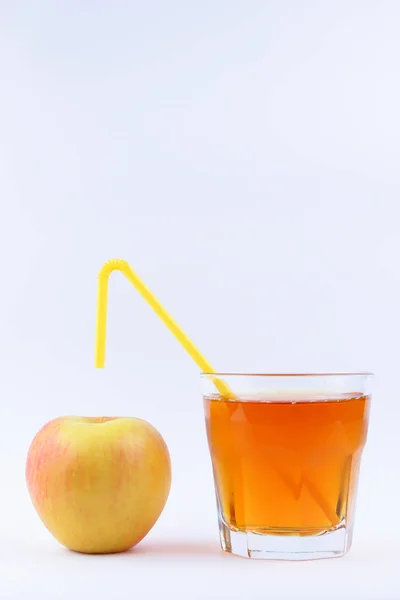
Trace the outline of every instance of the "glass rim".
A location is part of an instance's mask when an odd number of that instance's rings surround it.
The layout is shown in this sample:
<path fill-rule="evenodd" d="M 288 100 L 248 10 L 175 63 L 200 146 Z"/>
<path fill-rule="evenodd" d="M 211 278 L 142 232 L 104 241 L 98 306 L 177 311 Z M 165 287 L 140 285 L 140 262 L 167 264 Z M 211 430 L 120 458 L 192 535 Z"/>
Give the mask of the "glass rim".
<path fill-rule="evenodd" d="M 234 372 L 202 372 L 200 377 L 263 377 L 267 378 L 290 377 L 292 378 L 305 377 L 364 377 L 369 378 L 374 377 L 374 373 L 367 371 L 361 371 L 359 372 L 333 372 L 309 373 L 305 372 L 301 373 L 268 373 Z"/>

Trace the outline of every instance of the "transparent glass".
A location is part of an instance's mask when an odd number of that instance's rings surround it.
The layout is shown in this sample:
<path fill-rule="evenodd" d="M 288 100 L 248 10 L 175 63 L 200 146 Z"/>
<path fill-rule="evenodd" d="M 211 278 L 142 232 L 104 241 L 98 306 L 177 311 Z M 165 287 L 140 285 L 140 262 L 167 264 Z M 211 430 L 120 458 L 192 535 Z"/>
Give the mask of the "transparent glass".
<path fill-rule="evenodd" d="M 356 494 L 361 457 L 367 435 L 370 401 L 370 373 L 261 375 L 217 373 L 202 375 L 207 433 L 214 476 L 221 544 L 224 551 L 250 558 L 301 560 L 343 556 L 349 549 L 352 540 Z M 219 393 L 229 388 L 234 394 Z"/>

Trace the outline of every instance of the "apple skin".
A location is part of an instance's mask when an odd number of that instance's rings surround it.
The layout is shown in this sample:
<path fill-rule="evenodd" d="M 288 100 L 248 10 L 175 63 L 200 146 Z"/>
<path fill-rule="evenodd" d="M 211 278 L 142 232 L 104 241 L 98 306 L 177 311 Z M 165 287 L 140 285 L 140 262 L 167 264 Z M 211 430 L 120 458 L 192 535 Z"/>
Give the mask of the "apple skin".
<path fill-rule="evenodd" d="M 37 513 L 47 528 L 61 544 L 74 551 L 85 553 L 112 553 L 125 551 L 140 542 L 157 521 L 167 501 L 171 482 L 171 468 L 168 448 L 161 435 L 152 425 L 141 419 L 120 417 L 78 417 L 68 416 L 55 419 L 46 424 L 35 436 L 28 452 L 26 467 L 26 479 L 28 490 Z"/>

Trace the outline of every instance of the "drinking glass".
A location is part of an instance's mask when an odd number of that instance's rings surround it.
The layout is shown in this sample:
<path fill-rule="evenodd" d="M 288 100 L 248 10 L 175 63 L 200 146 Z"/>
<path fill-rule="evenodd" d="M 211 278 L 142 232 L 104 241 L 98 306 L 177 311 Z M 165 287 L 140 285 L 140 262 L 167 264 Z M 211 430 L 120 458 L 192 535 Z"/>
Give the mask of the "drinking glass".
<path fill-rule="evenodd" d="M 370 401 L 371 373 L 317 374 L 275 374 L 203 373 L 202 377 L 207 434 L 213 469 L 221 545 L 224 551 L 244 557 L 301 560 L 342 556 L 350 549 L 353 534 L 354 512 L 361 457 L 367 435 Z M 232 397 L 227 397 L 218 392 L 221 380 L 233 391 Z"/>

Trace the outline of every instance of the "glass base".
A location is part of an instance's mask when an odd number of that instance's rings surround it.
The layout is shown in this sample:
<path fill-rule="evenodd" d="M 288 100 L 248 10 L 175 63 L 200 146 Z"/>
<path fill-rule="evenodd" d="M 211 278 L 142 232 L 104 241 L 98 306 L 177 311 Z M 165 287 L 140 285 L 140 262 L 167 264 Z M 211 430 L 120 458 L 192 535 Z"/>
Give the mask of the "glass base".
<path fill-rule="evenodd" d="M 311 560 L 327 558 L 337 558 L 342 556 L 350 549 L 352 536 L 352 528 L 347 529 L 344 523 L 340 524 L 335 530 L 327 531 L 318 535 L 308 536 L 263 534 L 250 532 L 244 532 L 230 529 L 225 523 L 220 522 L 220 538 L 222 549 L 226 552 L 243 557 L 255 559 L 290 560 Z"/>

